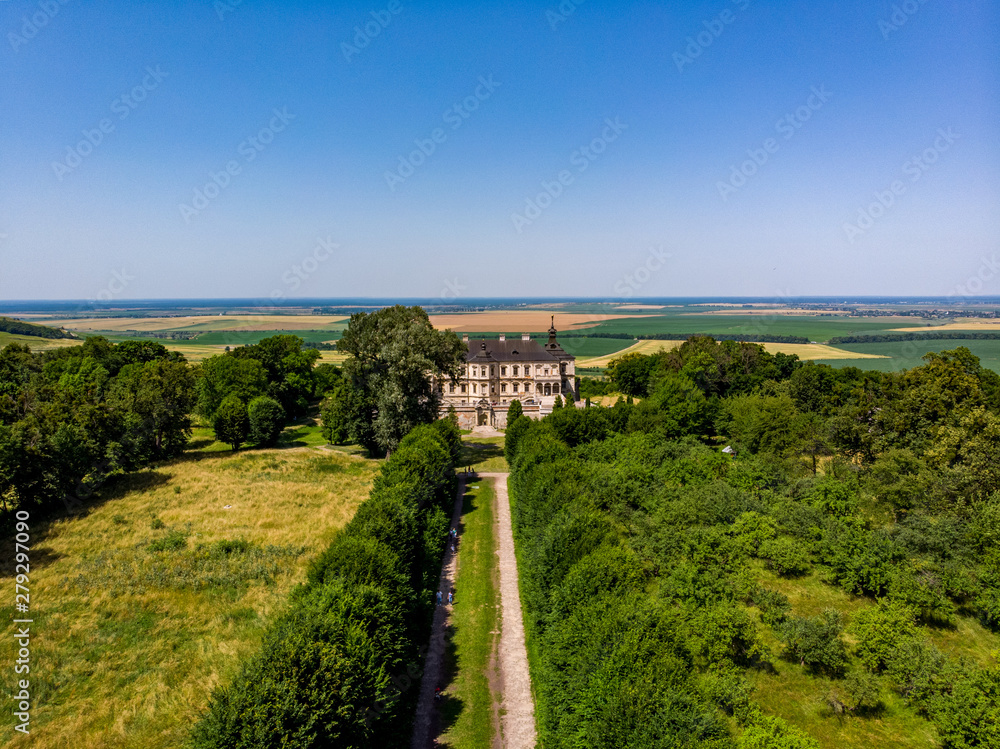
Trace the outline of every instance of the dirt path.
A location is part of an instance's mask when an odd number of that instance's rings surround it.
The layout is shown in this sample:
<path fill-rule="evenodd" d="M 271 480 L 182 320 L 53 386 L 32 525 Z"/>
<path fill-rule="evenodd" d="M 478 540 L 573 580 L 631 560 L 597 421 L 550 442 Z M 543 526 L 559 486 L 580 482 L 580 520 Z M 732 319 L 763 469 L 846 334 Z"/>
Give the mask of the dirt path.
<path fill-rule="evenodd" d="M 502 746 L 506 749 L 532 749 L 536 742 L 535 719 L 519 590 L 518 573 L 514 549 L 507 485 L 508 473 L 480 473 L 479 478 L 494 478 L 497 507 L 498 557 L 502 621 L 499 652 L 502 693 Z"/>
<path fill-rule="evenodd" d="M 441 683 L 444 654 L 446 650 L 446 635 L 451 608 L 446 604 L 436 607 L 431 635 L 421 684 L 410 749 L 427 749 L 434 746 L 434 739 L 439 731 L 433 730 L 438 719 L 434 701 L 435 687 Z M 446 597 L 448 591 L 454 586 L 457 569 L 457 555 L 446 549 L 438 588 Z M 450 527 L 457 528 L 460 523 L 467 476 L 460 474 Z"/>

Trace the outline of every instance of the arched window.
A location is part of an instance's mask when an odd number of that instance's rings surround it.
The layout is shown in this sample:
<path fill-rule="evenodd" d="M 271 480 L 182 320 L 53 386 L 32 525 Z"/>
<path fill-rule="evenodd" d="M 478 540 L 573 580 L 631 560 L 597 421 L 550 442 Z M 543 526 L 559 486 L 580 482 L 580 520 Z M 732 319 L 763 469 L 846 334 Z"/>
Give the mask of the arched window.
<path fill-rule="evenodd" d="M 544 395 L 551 395 L 551 388 L 549 384 L 545 384 L 544 389 Z"/>
<path fill-rule="evenodd" d="M 541 384 L 539 383 L 540 384 L 536 384 L 536 393 L 540 395 L 543 393 L 543 388 Z"/>

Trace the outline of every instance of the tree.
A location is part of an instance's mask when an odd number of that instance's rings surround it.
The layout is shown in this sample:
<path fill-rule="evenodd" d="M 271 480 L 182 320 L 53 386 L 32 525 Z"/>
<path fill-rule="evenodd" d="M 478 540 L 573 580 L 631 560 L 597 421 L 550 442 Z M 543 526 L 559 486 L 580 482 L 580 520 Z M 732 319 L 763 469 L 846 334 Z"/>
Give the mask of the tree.
<path fill-rule="evenodd" d="M 247 409 L 249 424 L 249 438 L 251 442 L 259 446 L 270 446 L 276 443 L 284 425 L 285 413 L 280 403 L 274 399 L 267 396 L 260 396 L 249 402 Z"/>
<path fill-rule="evenodd" d="M 851 628 L 858 641 L 856 652 L 859 659 L 865 667 L 874 672 L 881 672 L 889 665 L 893 655 L 904 641 L 911 639 L 916 633 L 916 612 L 912 607 L 897 601 L 891 601 L 883 598 L 878 601 L 876 606 L 863 609 L 855 615 Z"/>
<path fill-rule="evenodd" d="M 189 414 L 194 402 L 195 381 L 192 371 L 185 362 L 159 358 L 142 363 L 131 363 L 122 368 L 110 389 L 108 404 L 128 413 L 133 443 L 147 445 L 150 456 L 158 459 L 179 455 L 191 434 Z"/>
<path fill-rule="evenodd" d="M 553 404 L 552 410 L 554 411 L 559 410 L 563 408 L 563 401 L 560 395 L 556 395 L 554 399 Z"/>
<path fill-rule="evenodd" d="M 809 618 L 790 618 L 777 629 L 784 646 L 784 654 L 786 658 L 797 661 L 811 670 L 834 675 L 842 673 L 847 663 L 847 648 L 841 636 L 843 630 L 841 614 L 834 609 L 827 609 L 820 616 Z"/>
<path fill-rule="evenodd" d="M 321 406 L 322 434 L 329 444 L 339 445 L 346 444 L 350 438 L 351 418 L 348 388 L 350 386 L 342 380 L 328 395 Z"/>
<path fill-rule="evenodd" d="M 207 419 L 212 419 L 224 398 L 231 395 L 237 397 L 245 403 L 266 392 L 268 384 L 266 371 L 260 362 L 253 359 L 241 359 L 232 354 L 209 357 L 201 363 L 198 384 L 197 412 Z"/>
<path fill-rule="evenodd" d="M 453 331 L 436 331 L 423 308 L 397 305 L 373 312 L 353 314 L 337 348 L 351 356 L 342 369 L 350 385 L 351 421 L 352 437 L 374 454 L 392 452 L 405 434 L 417 425 L 432 422 L 437 418 L 441 394 L 430 378 L 458 380 L 468 348 Z"/>
<path fill-rule="evenodd" d="M 514 398 L 511 402 L 508 408 L 506 423 L 509 427 L 517 418 L 523 414 L 522 406 L 520 400 Z"/>
<path fill-rule="evenodd" d="M 649 356 L 634 352 L 614 359 L 609 363 L 606 373 L 609 380 L 619 392 L 629 395 L 643 397 L 647 395 L 651 375 L 659 360 L 656 356 Z"/>
<path fill-rule="evenodd" d="M 246 405 L 237 397 L 231 395 L 224 398 L 216 411 L 213 421 L 213 425 L 217 440 L 230 444 L 234 451 L 239 449 L 240 445 L 246 441 L 249 433 L 249 422 Z"/>

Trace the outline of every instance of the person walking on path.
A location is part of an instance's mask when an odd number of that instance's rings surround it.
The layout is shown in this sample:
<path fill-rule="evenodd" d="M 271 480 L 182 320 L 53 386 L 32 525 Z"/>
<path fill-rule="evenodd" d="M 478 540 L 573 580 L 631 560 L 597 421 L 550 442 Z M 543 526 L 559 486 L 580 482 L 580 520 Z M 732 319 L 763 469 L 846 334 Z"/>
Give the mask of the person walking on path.
<path fill-rule="evenodd" d="M 453 604 L 453 592 L 449 590 L 448 599 L 448 604 L 451 605 Z"/>
<path fill-rule="evenodd" d="M 439 589 L 437 592 L 437 604 L 440 605 L 442 604 L 442 593 Z"/>

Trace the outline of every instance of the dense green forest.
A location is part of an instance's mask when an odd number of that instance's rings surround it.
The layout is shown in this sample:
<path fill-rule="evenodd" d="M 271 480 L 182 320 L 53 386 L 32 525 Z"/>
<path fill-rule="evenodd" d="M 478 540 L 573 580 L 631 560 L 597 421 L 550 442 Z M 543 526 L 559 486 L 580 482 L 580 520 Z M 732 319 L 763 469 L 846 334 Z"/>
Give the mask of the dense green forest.
<path fill-rule="evenodd" d="M 51 339 L 70 339 L 75 337 L 66 331 L 37 324 L 29 323 L 19 320 L 7 317 L 0 317 L 0 332 Z"/>
<path fill-rule="evenodd" d="M 695 338 L 669 353 L 630 356 L 608 370 L 618 389 L 644 398 L 635 406 L 622 401 L 613 408 L 559 409 L 541 423 L 519 418 L 507 428 L 513 510 L 541 747 L 721 747 L 789 749 L 820 746 L 816 739 L 840 721 L 871 721 L 863 736 L 902 720 L 905 734 L 922 720 L 942 747 L 1000 747 L 1000 673 L 995 654 L 972 658 L 975 649 L 938 646 L 960 624 L 1000 628 L 1000 417 L 997 412 L 1000 380 L 965 349 L 926 356 L 922 367 L 891 374 L 825 367 L 765 353 L 760 346 Z M 826 722 L 798 726 L 761 708 L 764 695 L 753 685 L 795 672 L 824 690 Z M 852 604 L 803 615 L 779 589 L 787 581 L 813 580 Z"/>

